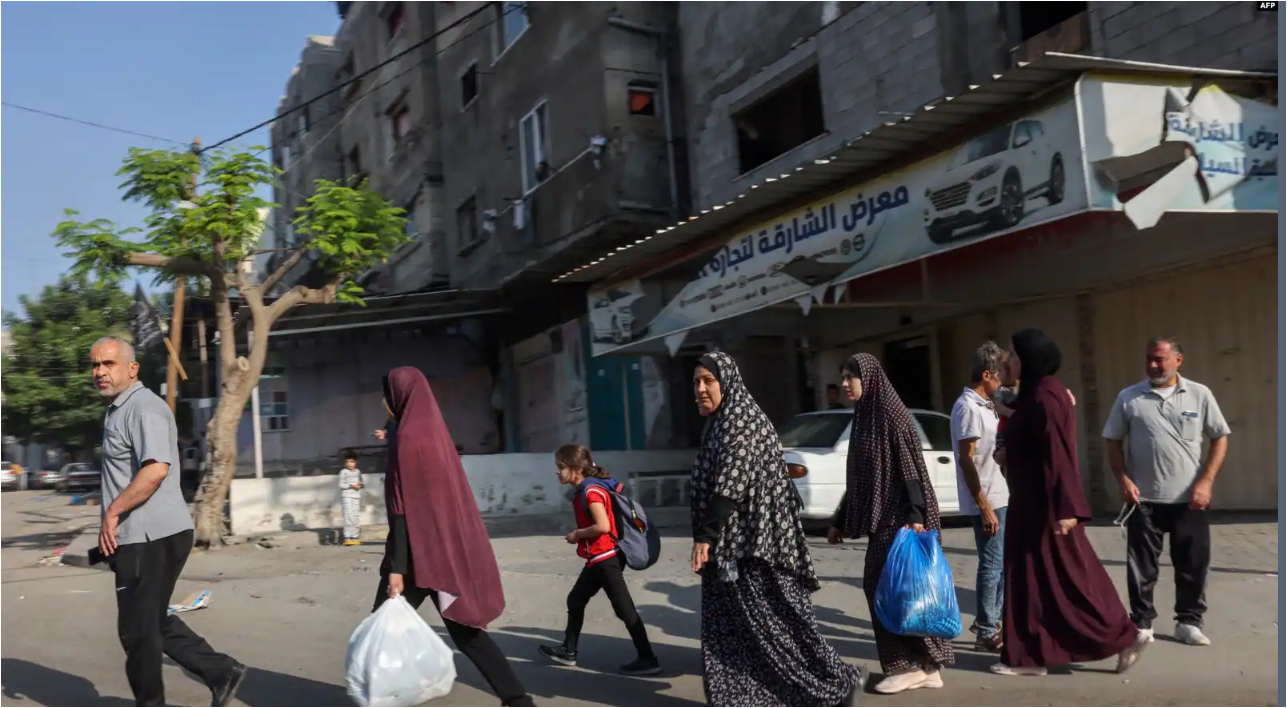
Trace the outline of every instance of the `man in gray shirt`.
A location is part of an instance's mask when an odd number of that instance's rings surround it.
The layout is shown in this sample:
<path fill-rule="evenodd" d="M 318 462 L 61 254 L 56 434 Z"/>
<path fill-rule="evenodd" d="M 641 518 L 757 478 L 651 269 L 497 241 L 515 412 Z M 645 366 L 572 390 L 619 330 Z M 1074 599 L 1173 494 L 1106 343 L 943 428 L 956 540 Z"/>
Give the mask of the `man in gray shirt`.
<path fill-rule="evenodd" d="M 216 650 L 166 609 L 194 542 L 193 524 L 181 492 L 176 423 L 167 404 L 138 381 L 139 365 L 130 344 L 116 337 L 106 337 L 93 344 L 91 358 L 95 389 L 110 401 L 105 418 L 102 448 L 103 510 L 98 549 L 107 559 L 114 574 L 118 609 L 118 633 L 127 656 L 126 673 L 138 706 L 165 706 L 161 658 L 166 655 L 210 687 L 214 706 L 229 705 L 246 674 L 246 667 Z"/>
<path fill-rule="evenodd" d="M 1170 553 L 1176 576 L 1176 639 L 1190 645 L 1210 645 L 1202 629 L 1206 609 L 1205 590 L 1210 561 L 1210 535 L 1208 515 L 1213 486 L 1226 454 L 1230 429 L 1211 391 L 1206 386 L 1181 377 L 1178 372 L 1183 360 L 1182 346 L 1172 337 L 1156 337 L 1148 342 L 1146 353 L 1146 380 L 1123 390 L 1116 399 L 1103 431 L 1111 465 L 1127 505 L 1135 505 L 1127 511 L 1128 587 L 1132 619 L 1152 640 L 1152 624 L 1158 615 L 1152 599 L 1159 574 L 1158 562 L 1165 534 L 1170 534 Z M 1211 440 L 1205 463 L 1201 459 L 1203 436 Z"/>

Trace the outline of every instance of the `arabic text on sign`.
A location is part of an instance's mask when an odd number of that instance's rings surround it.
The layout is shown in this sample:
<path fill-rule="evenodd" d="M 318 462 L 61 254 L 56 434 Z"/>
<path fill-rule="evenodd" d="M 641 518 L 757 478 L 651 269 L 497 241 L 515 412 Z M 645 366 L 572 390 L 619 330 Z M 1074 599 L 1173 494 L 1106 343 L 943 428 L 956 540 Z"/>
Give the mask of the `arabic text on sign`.
<path fill-rule="evenodd" d="M 721 279 L 731 271 L 739 273 L 741 265 L 761 255 L 783 250 L 787 256 L 793 252 L 797 243 L 834 231 L 838 226 L 848 234 L 863 226 L 870 226 L 879 214 L 904 206 L 911 200 L 906 186 L 900 185 L 891 191 L 887 190 L 871 197 L 857 195 L 849 206 L 848 212 L 838 218 L 835 203 L 825 205 L 816 211 L 811 207 L 802 215 L 776 224 L 772 230 L 765 229 L 756 234 L 749 234 L 737 242 L 724 246 L 699 272 L 696 279 L 700 280 L 716 273 Z"/>

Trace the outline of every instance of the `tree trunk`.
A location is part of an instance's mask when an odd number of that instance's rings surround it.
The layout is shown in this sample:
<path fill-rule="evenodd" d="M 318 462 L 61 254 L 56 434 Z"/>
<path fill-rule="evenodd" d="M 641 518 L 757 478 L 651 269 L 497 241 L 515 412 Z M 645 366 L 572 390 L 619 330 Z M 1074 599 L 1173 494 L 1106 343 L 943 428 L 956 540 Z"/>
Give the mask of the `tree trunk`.
<path fill-rule="evenodd" d="M 217 405 L 216 410 L 208 425 L 208 443 L 211 449 L 211 467 L 203 478 L 196 497 L 194 516 L 196 547 L 209 548 L 222 545 L 225 532 L 224 507 L 235 470 L 237 451 L 237 434 L 242 412 L 249 395 L 237 395 L 227 386 Z"/>
<path fill-rule="evenodd" d="M 207 428 L 212 460 L 211 468 L 204 478 L 197 494 L 194 512 L 195 541 L 198 548 L 210 548 L 222 545 L 226 530 L 224 522 L 224 510 L 235 471 L 237 451 L 237 433 L 245 406 L 262 372 L 266 356 L 268 327 L 256 326 L 253 347 L 244 363 L 247 369 L 243 371 L 241 358 L 224 367 L 224 376 L 221 395 L 214 414 Z M 258 415 L 258 411 L 252 411 L 252 415 Z"/>

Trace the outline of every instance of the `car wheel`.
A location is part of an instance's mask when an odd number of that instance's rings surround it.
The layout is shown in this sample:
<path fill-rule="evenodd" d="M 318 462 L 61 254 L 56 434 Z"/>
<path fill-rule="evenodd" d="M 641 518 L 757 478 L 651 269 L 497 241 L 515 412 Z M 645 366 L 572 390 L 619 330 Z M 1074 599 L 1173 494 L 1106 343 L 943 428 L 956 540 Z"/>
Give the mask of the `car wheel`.
<path fill-rule="evenodd" d="M 55 490 L 59 493 L 67 493 L 68 489 L 66 483 L 60 482 L 55 485 Z"/>
<path fill-rule="evenodd" d="M 1048 201 L 1050 205 L 1056 205 L 1063 201 L 1065 193 L 1065 184 L 1066 180 L 1064 166 L 1060 155 L 1056 154 L 1053 159 L 1051 165 L 1049 186 L 1047 192 Z"/>
<path fill-rule="evenodd" d="M 1000 202 L 994 221 L 994 226 L 999 229 L 1006 229 L 1014 227 L 1022 220 L 1024 213 L 1025 199 L 1022 185 L 1019 175 L 1016 171 L 1011 171 L 1005 178 L 1002 185 Z"/>

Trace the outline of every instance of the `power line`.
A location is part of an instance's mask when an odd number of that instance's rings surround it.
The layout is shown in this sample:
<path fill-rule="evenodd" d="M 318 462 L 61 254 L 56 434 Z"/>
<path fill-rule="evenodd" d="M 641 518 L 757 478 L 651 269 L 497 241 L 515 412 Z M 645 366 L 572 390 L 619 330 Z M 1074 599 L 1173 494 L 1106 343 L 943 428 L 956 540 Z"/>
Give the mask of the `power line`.
<path fill-rule="evenodd" d="M 366 70 L 351 77 L 331 88 L 271 118 L 242 131 L 230 137 L 203 148 L 201 152 L 212 150 L 255 131 L 265 127 L 322 99 L 336 93 L 378 71 L 384 67 L 423 47 L 449 31 L 466 23 L 483 12 L 491 9 L 491 4 L 484 4 L 404 50 Z"/>
<path fill-rule="evenodd" d="M 4 101 L 1 105 L 35 114 L 119 133 L 186 146 L 190 143 L 175 140 L 103 124 L 46 111 Z"/>

